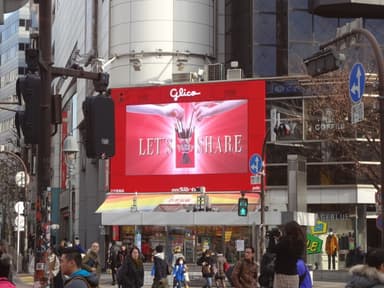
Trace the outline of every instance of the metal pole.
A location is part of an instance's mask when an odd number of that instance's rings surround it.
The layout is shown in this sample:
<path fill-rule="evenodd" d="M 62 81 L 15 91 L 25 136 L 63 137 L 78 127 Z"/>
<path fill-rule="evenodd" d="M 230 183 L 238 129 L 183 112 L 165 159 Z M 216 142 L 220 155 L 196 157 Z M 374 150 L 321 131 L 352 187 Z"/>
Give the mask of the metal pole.
<path fill-rule="evenodd" d="M 264 180 L 265 182 L 266 162 L 265 155 L 266 151 L 267 139 L 268 139 L 271 132 L 271 128 L 269 128 L 264 138 L 262 149 L 262 155 L 261 155 L 263 162 L 263 168 L 261 172 L 261 177 L 260 181 L 261 181 L 260 185 L 261 189 L 260 198 L 260 233 L 259 254 L 259 259 L 257 260 L 261 261 L 261 258 L 265 251 L 265 185 Z"/>
<path fill-rule="evenodd" d="M 381 209 L 380 216 L 382 221 L 384 221 L 384 58 L 380 48 L 380 46 L 375 37 L 369 30 L 362 28 L 356 28 L 351 30 L 351 32 L 345 34 L 332 40 L 331 41 L 320 46 L 320 49 L 330 46 L 349 37 L 360 34 L 364 35 L 372 47 L 374 53 L 378 68 L 378 75 L 379 85 L 378 89 L 379 95 L 379 102 L 380 124 L 380 159 L 381 163 L 380 170 L 380 187 L 381 201 L 380 205 Z M 381 230 L 381 247 L 384 248 L 384 226 Z"/>
<path fill-rule="evenodd" d="M 50 229 L 47 205 L 49 200 L 48 193 L 51 178 L 50 157 L 51 149 L 50 144 L 51 126 L 51 83 L 52 77 L 50 67 L 52 65 L 51 52 L 51 0 L 39 0 L 39 54 L 40 52 L 39 62 L 41 81 L 40 110 L 39 125 L 38 154 L 37 185 L 36 210 L 36 231 L 35 268 L 35 273 L 34 278 L 36 286 L 45 285 L 45 266 L 47 255 L 47 250 L 50 240 L 48 228 Z"/>

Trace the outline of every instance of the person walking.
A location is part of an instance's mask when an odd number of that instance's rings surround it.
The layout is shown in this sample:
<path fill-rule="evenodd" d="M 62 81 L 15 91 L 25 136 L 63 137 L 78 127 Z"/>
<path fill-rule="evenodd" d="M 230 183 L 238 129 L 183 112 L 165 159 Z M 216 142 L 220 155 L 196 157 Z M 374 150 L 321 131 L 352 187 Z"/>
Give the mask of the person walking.
<path fill-rule="evenodd" d="M 232 281 L 235 288 L 252 288 L 257 287 L 257 273 L 258 267 L 254 259 L 255 257 L 255 251 L 253 247 L 246 247 L 244 254 L 244 258 L 237 263 L 234 268 L 232 274 Z"/>
<path fill-rule="evenodd" d="M 306 245 L 305 236 L 303 229 L 296 221 L 292 221 L 285 224 L 282 229 L 282 235 L 275 246 L 271 250 L 271 252 L 276 254 L 275 267 L 275 271 L 273 283 L 273 288 L 295 288 L 299 287 L 299 277 L 297 269 L 297 260 L 303 257 Z"/>
<path fill-rule="evenodd" d="M 173 283 L 173 287 L 176 288 L 188 287 L 188 285 L 186 285 L 185 273 L 187 272 L 187 267 L 185 263 L 184 262 L 184 257 L 179 257 L 175 262 L 174 268 L 173 271 L 174 282 Z"/>
<path fill-rule="evenodd" d="M 224 288 L 226 287 L 225 282 L 226 275 L 225 272 L 225 268 L 224 266 L 227 261 L 222 252 L 220 251 L 219 250 L 217 254 L 216 263 L 217 271 L 215 275 L 215 279 L 216 287 L 220 288 Z"/>
<path fill-rule="evenodd" d="M 86 254 L 82 260 L 82 268 L 88 271 L 89 272 L 94 273 L 96 274 L 98 278 L 100 278 L 101 272 L 101 264 L 99 256 L 99 252 L 100 248 L 99 243 L 95 242 L 92 242 L 90 250 L 89 248 Z"/>
<path fill-rule="evenodd" d="M 12 283 L 10 278 L 9 277 L 11 274 L 11 262 L 12 264 L 11 258 L 8 253 L 2 252 L 0 252 L 0 288 L 14 288 L 17 286 Z M 1 248 L 0 249 L 2 251 Z"/>
<path fill-rule="evenodd" d="M 140 252 L 138 247 L 134 246 L 130 251 L 128 255 L 125 259 L 122 265 L 118 271 L 118 275 L 117 276 L 119 284 L 122 288 L 141 288 L 144 284 L 144 268 L 142 260 L 140 256 Z"/>
<path fill-rule="evenodd" d="M 119 271 L 126 258 L 128 254 L 127 248 L 126 245 L 123 244 L 118 252 L 117 258 L 116 277 L 117 275 L 116 279 L 118 286 L 118 288 L 121 288 L 120 280 L 118 276 Z"/>
<path fill-rule="evenodd" d="M 163 251 L 163 247 L 162 245 L 158 245 L 155 249 L 154 262 L 152 268 L 151 274 L 154 278 L 152 287 L 155 288 L 168 288 L 169 286 L 167 276 L 171 274 L 170 273 L 168 265 L 164 259 L 165 259 L 165 255 Z"/>
<path fill-rule="evenodd" d="M 368 252 L 366 256 L 366 264 L 359 264 L 354 266 L 350 268 L 349 272 L 351 276 L 345 287 L 348 288 L 384 288 L 384 249 L 378 248 L 379 249 L 374 249 Z"/>
<path fill-rule="evenodd" d="M 202 276 L 205 280 L 205 284 L 204 288 L 211 288 L 213 283 L 214 269 L 215 262 L 212 256 L 212 251 L 208 249 L 202 254 L 202 255 L 199 259 L 197 264 L 202 266 Z"/>
<path fill-rule="evenodd" d="M 111 245 L 108 251 L 108 257 L 107 261 L 108 265 L 111 270 L 112 281 L 112 285 L 115 285 L 116 283 L 116 275 L 119 262 L 118 259 L 119 248 L 115 241 L 113 241 L 112 240 Z"/>
<path fill-rule="evenodd" d="M 81 255 L 77 249 L 73 247 L 68 247 L 63 250 L 60 259 L 60 267 L 63 274 L 68 277 L 66 281 L 65 279 L 64 286 L 66 288 L 81 288 L 98 287 L 99 278 L 95 274 L 87 271 L 81 268 L 82 263 L 82 259 Z"/>

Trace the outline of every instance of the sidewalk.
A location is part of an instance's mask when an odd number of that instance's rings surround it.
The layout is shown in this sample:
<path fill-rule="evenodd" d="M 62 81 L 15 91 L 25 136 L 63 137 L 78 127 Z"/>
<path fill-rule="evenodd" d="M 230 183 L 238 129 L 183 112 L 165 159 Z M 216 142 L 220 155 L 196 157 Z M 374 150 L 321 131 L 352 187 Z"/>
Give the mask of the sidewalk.
<path fill-rule="evenodd" d="M 33 275 L 27 274 L 17 274 L 14 278 L 14 283 L 15 281 L 17 287 L 24 288 L 33 287 Z M 313 288 L 344 288 L 345 286 L 345 282 L 336 282 L 318 281 L 314 281 L 314 283 Z M 111 283 L 111 275 L 109 274 L 103 273 L 101 276 L 100 282 L 100 286 L 98 287 L 109 288 L 117 288 L 117 286 L 112 286 Z M 151 286 L 150 275 L 146 271 L 145 280 L 145 284 L 142 288 L 151 288 Z M 201 286 L 191 286 L 191 288 L 199 287 Z M 172 286 L 169 287 L 172 288 Z"/>

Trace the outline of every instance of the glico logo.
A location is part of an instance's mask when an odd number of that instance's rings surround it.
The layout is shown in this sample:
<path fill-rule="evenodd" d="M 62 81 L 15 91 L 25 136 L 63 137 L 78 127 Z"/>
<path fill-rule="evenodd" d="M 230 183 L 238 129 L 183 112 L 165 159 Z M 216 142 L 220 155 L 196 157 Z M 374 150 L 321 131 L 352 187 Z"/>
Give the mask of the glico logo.
<path fill-rule="evenodd" d="M 169 93 L 170 97 L 174 99 L 174 101 L 176 101 L 181 97 L 193 97 L 201 94 L 202 93 L 193 90 L 191 91 L 186 90 L 188 89 L 182 88 L 178 88 L 180 89 L 174 88 L 172 88 Z"/>

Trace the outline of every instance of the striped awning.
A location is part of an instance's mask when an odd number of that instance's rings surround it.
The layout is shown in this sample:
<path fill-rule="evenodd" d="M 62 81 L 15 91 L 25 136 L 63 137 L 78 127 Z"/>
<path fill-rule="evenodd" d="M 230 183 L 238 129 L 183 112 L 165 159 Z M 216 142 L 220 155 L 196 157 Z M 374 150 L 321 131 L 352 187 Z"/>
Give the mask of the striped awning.
<path fill-rule="evenodd" d="M 155 211 L 158 207 L 167 205 L 168 206 L 178 206 L 180 210 L 185 209 L 188 207 L 192 207 L 197 204 L 197 198 L 199 194 L 192 193 L 188 194 L 156 193 L 121 193 L 108 193 L 105 200 L 96 211 L 96 213 L 109 213 L 125 211 L 130 211 L 133 209 L 137 209 L 137 211 Z M 241 195 L 237 192 L 233 193 L 206 193 L 209 199 L 209 202 L 212 208 L 216 205 L 237 205 L 238 199 Z M 255 193 L 249 193 L 244 197 L 248 198 L 248 204 L 253 206 L 259 203 L 259 194 Z"/>

